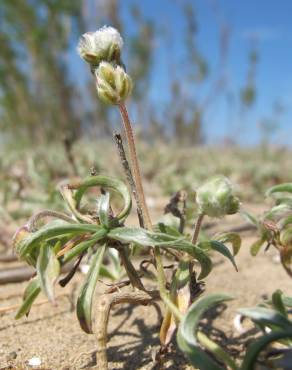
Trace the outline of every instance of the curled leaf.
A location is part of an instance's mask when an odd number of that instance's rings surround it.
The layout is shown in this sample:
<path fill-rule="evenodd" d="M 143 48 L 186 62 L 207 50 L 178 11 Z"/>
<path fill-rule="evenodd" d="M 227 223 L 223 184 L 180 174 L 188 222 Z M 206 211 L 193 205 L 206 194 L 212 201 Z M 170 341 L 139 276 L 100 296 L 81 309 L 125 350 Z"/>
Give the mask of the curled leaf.
<path fill-rule="evenodd" d="M 83 196 L 88 189 L 92 187 L 98 186 L 111 189 L 117 192 L 122 196 L 124 203 L 123 209 L 119 213 L 116 217 L 120 220 L 124 220 L 128 215 L 131 209 L 131 196 L 129 191 L 126 185 L 122 181 L 112 178 L 105 176 L 90 176 L 83 181 L 78 184 L 78 189 L 74 195 L 74 199 L 76 203 L 76 208 L 78 209 Z"/>
<path fill-rule="evenodd" d="M 259 355 L 267 346 L 273 342 L 278 341 L 285 339 L 292 339 L 292 329 L 290 328 L 286 328 L 288 329 L 272 332 L 262 337 L 258 340 L 254 342 L 249 345 L 241 367 L 240 369 L 243 370 L 255 370 L 257 365 L 257 359 Z"/>
<path fill-rule="evenodd" d="M 287 213 L 292 211 L 292 205 L 282 203 L 271 208 L 265 215 L 265 219 L 272 219 L 286 215 Z"/>
<path fill-rule="evenodd" d="M 285 192 L 292 193 L 292 183 L 285 183 L 281 184 L 274 186 L 267 190 L 266 195 L 267 196 L 269 196 L 275 193 L 280 193 Z"/>
<path fill-rule="evenodd" d="M 233 252 L 233 256 L 236 256 L 238 253 L 240 249 L 241 245 L 241 238 L 237 233 L 231 232 L 227 232 L 229 233 L 224 233 L 217 236 L 216 239 L 217 240 L 222 243 L 224 244 L 227 243 L 231 243 Z"/>
<path fill-rule="evenodd" d="M 279 229 L 280 227 L 281 229 L 286 227 L 287 226 L 292 224 L 292 215 L 289 216 L 279 221 L 278 225 Z"/>
<path fill-rule="evenodd" d="M 202 348 L 199 343 L 197 339 L 197 335 L 196 331 L 201 317 L 205 311 L 215 305 L 231 299 L 231 297 L 226 295 L 221 295 L 213 294 L 199 299 L 191 305 L 187 313 L 183 318 L 180 324 L 179 329 L 177 335 L 177 341 L 180 348 L 185 354 L 188 358 L 192 365 L 197 367 L 202 370 L 223 370 L 223 368 L 210 357 Z M 215 357 L 217 352 L 214 352 Z"/>
<path fill-rule="evenodd" d="M 230 261 L 236 270 L 237 272 L 238 270 L 238 269 L 234 259 L 234 257 L 227 247 L 222 243 L 216 240 L 211 240 L 209 241 L 204 241 L 199 243 L 198 246 L 200 248 L 204 250 L 210 250 L 210 249 L 214 250 L 218 252 L 230 260 Z"/>
<path fill-rule="evenodd" d="M 275 326 L 281 329 L 291 329 L 292 331 L 292 323 L 283 315 L 281 313 L 274 310 L 263 307 L 257 307 L 253 308 L 248 308 L 240 309 L 239 312 L 244 316 L 248 317 L 252 320 L 258 324 L 268 326 Z"/>
<path fill-rule="evenodd" d="M 109 228 L 110 224 L 109 216 L 110 208 L 110 195 L 107 191 L 106 194 L 101 194 L 99 198 L 98 199 L 98 214 L 100 221 L 101 224 L 107 228 Z"/>

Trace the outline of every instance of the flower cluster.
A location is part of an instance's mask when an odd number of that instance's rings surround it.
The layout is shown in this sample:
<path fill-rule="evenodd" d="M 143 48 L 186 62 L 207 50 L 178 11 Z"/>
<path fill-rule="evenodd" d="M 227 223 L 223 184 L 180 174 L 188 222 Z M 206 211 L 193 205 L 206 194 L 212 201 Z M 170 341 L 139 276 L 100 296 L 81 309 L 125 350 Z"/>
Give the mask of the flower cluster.
<path fill-rule="evenodd" d="M 77 46 L 77 50 L 80 56 L 87 62 L 91 65 L 98 66 L 101 61 L 115 62 L 119 62 L 120 58 L 121 50 L 123 46 L 123 40 L 119 33 L 115 28 L 105 26 L 95 32 L 88 32 L 82 35 Z"/>
<path fill-rule="evenodd" d="M 200 187 L 197 191 L 196 197 L 196 201 L 198 205 L 200 213 L 205 214 L 211 217 L 222 217 L 225 215 L 229 215 L 237 213 L 239 209 L 240 204 L 238 198 L 234 196 L 233 191 L 232 185 L 226 177 L 220 175 L 212 178 Z"/>
<path fill-rule="evenodd" d="M 79 41 L 77 49 L 79 54 L 90 66 L 96 78 L 97 91 L 100 99 L 104 102 L 110 104 L 118 104 L 126 100 L 132 90 L 132 80 L 121 65 L 121 52 L 123 45 L 123 40 L 120 34 L 115 28 L 105 26 L 95 32 L 89 32 L 82 35 Z"/>

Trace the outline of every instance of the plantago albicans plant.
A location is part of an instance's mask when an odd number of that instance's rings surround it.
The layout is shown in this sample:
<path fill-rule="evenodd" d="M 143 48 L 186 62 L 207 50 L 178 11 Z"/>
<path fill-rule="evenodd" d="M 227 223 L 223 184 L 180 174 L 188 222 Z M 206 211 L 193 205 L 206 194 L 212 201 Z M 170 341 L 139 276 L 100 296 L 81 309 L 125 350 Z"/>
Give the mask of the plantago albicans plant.
<path fill-rule="evenodd" d="M 256 340 L 251 342 L 240 362 L 230 357 L 223 349 L 200 332 L 196 332 L 199 320 L 205 310 L 216 304 L 229 300 L 231 297 L 220 295 L 211 295 L 204 297 L 193 303 L 182 320 L 178 333 L 178 344 L 185 353 L 191 363 L 200 369 L 209 370 L 222 370 L 228 368 L 235 370 L 256 370 L 261 363 L 263 369 L 279 369 L 290 370 L 292 361 L 292 324 L 291 315 L 292 297 L 284 296 L 280 289 L 273 293 L 272 298 L 254 308 L 245 308 L 238 311 L 244 317 L 250 318 L 261 331 L 262 335 Z M 263 245 L 267 251 L 271 245 L 279 252 L 281 263 L 288 275 L 292 277 L 291 259 L 292 255 L 292 184 L 288 183 L 274 186 L 267 191 L 267 196 L 273 196 L 275 203 L 262 217 L 258 218 L 244 211 L 244 216 L 259 229 L 259 239 L 255 241 L 251 247 L 251 255 L 256 256 Z M 217 209 L 206 202 L 205 209 L 216 215 Z M 202 350 L 200 343 L 213 354 L 213 358 Z M 271 343 L 279 344 L 276 348 L 271 347 Z M 204 199 L 205 191 L 199 197 Z M 216 186 L 218 193 L 221 187 Z M 212 193 L 216 193 L 215 188 Z"/>
<path fill-rule="evenodd" d="M 261 217 L 258 218 L 250 214 L 246 213 L 246 216 L 250 222 L 254 224 L 257 228 L 259 233 L 259 238 L 251 247 L 251 253 L 254 257 L 260 252 L 261 247 L 265 246 L 266 251 L 272 246 L 279 252 L 280 260 L 283 267 L 289 276 L 292 277 L 292 184 L 290 183 L 277 185 L 269 189 L 266 193 L 267 197 L 272 197 L 274 203 L 270 209 Z"/>
<path fill-rule="evenodd" d="M 61 213 L 47 210 L 37 213 L 15 235 L 14 242 L 17 253 L 23 259 L 36 268 L 36 275 L 29 284 L 24 294 L 24 302 L 17 314 L 17 318 L 29 313 L 32 305 L 38 294 L 42 291 L 54 303 L 54 284 L 58 281 L 61 286 L 68 284 L 86 253 L 91 255 L 90 268 L 81 287 L 77 301 L 77 316 L 82 329 L 88 333 L 96 332 L 99 350 L 97 354 L 98 369 L 107 369 L 108 363 L 106 354 L 107 326 L 110 309 L 115 305 L 127 302 L 133 304 L 147 304 L 158 299 L 163 300 L 165 311 L 160 333 L 162 348 L 168 345 L 178 325 L 182 321 L 179 331 L 179 344 L 182 350 L 188 353 L 189 344 L 185 335 L 184 324 L 191 314 L 189 308 L 201 292 L 198 281 L 203 279 L 212 271 L 212 263 L 209 255 L 209 251 L 217 251 L 230 260 L 236 269 L 234 257 L 239 250 L 241 242 L 240 237 L 234 233 L 223 233 L 211 240 L 200 241 L 200 230 L 205 215 L 217 218 L 236 213 L 239 208 L 239 202 L 229 181 L 224 176 L 216 176 L 197 189 L 196 201 L 199 214 L 191 237 L 184 231 L 183 212 L 173 212 L 173 217 L 178 217 L 179 227 L 175 227 L 166 221 L 153 225 L 148 209 L 136 149 L 133 131 L 125 103 L 132 90 L 132 80 L 125 70 L 121 60 L 123 41 L 117 30 L 110 27 L 104 27 L 96 32 L 83 34 L 78 47 L 79 54 L 89 65 L 96 84 L 98 96 L 102 102 L 117 108 L 120 112 L 127 142 L 130 164 L 129 166 L 121 141 L 117 141 L 128 184 L 111 177 L 93 175 L 79 181 L 61 186 L 61 191 L 68 213 Z M 116 281 L 111 288 L 98 298 L 96 308 L 93 304 L 94 291 L 99 278 L 109 274 L 104 263 L 106 256 L 111 255 L 114 249 L 128 277 L 128 283 Z M 132 262 L 133 251 L 144 249 L 148 252 L 147 267 L 135 268 Z M 126 222 L 132 206 L 131 191 L 135 199 L 140 227 L 127 227 Z M 150 266 L 154 266 L 157 287 L 150 289 L 146 286 L 144 276 Z M 89 204 L 84 201 L 86 193 L 93 187 L 99 188 L 95 202 Z M 75 261 L 68 275 L 60 279 L 61 269 L 71 261 Z M 173 270 L 170 277 L 165 274 L 165 258 L 172 261 Z M 196 353 L 203 359 L 198 366 L 205 370 L 204 361 L 209 361 L 200 348 Z M 118 194 L 122 202 L 121 207 L 117 210 L 114 194 Z M 224 244 L 230 243 L 233 249 L 232 253 Z M 130 284 L 132 288 L 128 290 L 122 288 Z M 183 200 L 178 197 L 175 207 Z M 226 298 L 219 297 L 215 302 L 221 301 Z M 196 272 L 199 263 L 201 273 Z M 48 217 L 55 219 L 46 223 Z M 119 274 L 111 274 L 118 278 Z M 204 338 L 202 332 L 199 337 Z"/>
<path fill-rule="evenodd" d="M 240 314 L 245 317 L 250 318 L 257 327 L 261 330 L 262 334 L 260 337 L 250 343 L 245 353 L 241 355 L 241 360 L 232 358 L 225 350 L 216 343 L 211 340 L 203 333 L 198 330 L 199 320 L 206 310 L 217 304 L 228 301 L 231 297 L 224 295 L 215 294 L 203 297 L 193 303 L 184 317 L 183 317 L 178 330 L 177 339 L 180 348 L 186 355 L 190 362 L 197 368 L 203 370 L 221 370 L 230 369 L 235 370 L 280 369 L 287 370 L 291 369 L 292 347 L 292 322 L 288 309 L 291 307 L 292 301 L 291 297 L 283 296 L 282 291 L 275 291 L 271 301 L 268 301 L 254 308 L 247 308 L 239 310 Z M 270 347 L 275 341 L 279 346 L 276 350 Z M 203 346 L 212 356 L 202 349 Z M 258 367 L 261 363 L 265 367 Z M 264 352 L 266 356 L 261 356 Z"/>

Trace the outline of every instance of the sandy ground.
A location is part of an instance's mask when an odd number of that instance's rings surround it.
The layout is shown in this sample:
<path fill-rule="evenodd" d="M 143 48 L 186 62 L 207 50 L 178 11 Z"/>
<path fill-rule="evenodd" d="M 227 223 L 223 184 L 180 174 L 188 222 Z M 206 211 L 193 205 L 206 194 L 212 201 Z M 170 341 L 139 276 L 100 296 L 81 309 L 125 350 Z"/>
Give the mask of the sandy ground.
<path fill-rule="evenodd" d="M 93 355 L 86 353 L 77 360 L 74 366 L 74 360 L 83 352 L 89 352 L 95 349 L 95 340 L 94 335 L 88 335 L 82 332 L 75 317 L 74 304 L 78 291 L 76 287 L 82 278 L 81 273 L 75 277 L 69 289 L 57 288 L 57 294 L 66 294 L 59 297 L 57 307 L 47 304 L 33 307 L 29 317 L 14 321 L 14 311 L 0 315 L 0 370 L 7 369 L 31 369 L 27 362 L 34 357 L 41 358 L 41 365 L 33 369 L 93 369 L 95 364 Z M 273 291 L 280 288 L 287 294 L 292 295 L 292 289 L 291 282 L 275 258 L 275 252 L 271 250 L 267 254 L 262 253 L 254 259 L 249 253 L 249 247 L 254 239 L 254 235 L 250 233 L 242 234 L 244 242 L 237 259 L 239 272 L 235 271 L 229 262 L 215 255 L 213 257 L 215 267 L 210 276 L 206 278 L 206 293 L 225 293 L 233 295 L 235 299 L 229 303 L 227 308 L 221 308 L 211 312 L 203 322 L 208 333 L 215 339 L 226 345 L 231 354 L 239 356 L 247 342 L 245 336 L 241 336 L 234 330 L 233 320 L 239 307 L 250 307 L 260 302 L 265 295 L 270 296 Z M 155 369 L 152 359 L 154 353 L 159 347 L 158 333 L 161 319 L 159 306 L 136 306 L 122 305 L 113 310 L 110 318 L 109 327 L 108 357 L 110 362 L 110 369 L 145 370 Z M 27 283 L 0 285 L 0 308 L 20 303 L 22 293 Z M 174 348 L 173 353 L 167 357 L 165 369 L 187 369 L 183 356 Z M 227 228 L 238 223 L 237 219 L 230 219 L 226 224 Z M 38 300 L 44 300 L 43 296 Z"/>

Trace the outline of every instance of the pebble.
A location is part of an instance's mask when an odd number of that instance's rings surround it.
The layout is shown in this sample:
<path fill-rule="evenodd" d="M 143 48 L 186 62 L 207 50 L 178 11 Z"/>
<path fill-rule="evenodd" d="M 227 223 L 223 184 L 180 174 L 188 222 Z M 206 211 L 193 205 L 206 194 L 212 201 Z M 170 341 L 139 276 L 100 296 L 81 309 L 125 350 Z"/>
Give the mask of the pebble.
<path fill-rule="evenodd" d="M 8 355 L 7 353 L 6 359 L 7 361 L 11 361 L 16 359 L 17 357 L 17 353 L 14 351 L 10 352 Z"/>

